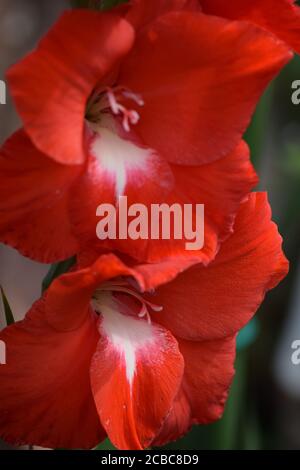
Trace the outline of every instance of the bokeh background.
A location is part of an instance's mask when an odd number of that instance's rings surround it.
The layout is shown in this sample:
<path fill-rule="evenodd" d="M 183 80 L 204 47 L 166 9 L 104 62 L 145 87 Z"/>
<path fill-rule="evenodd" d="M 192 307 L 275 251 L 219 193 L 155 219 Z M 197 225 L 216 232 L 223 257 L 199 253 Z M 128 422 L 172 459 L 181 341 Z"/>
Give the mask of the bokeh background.
<path fill-rule="evenodd" d="M 296 57 L 270 86 L 260 103 L 246 136 L 252 152 L 252 161 L 260 177 L 259 189 L 268 191 L 273 211 L 273 216 L 284 239 L 284 248 L 291 265 L 290 274 L 276 289 L 269 293 L 256 318 L 241 334 L 238 340 L 238 350 L 236 364 L 236 375 L 224 416 L 219 422 L 208 426 L 196 426 L 186 437 L 166 447 L 176 449 L 300 449 L 300 365 L 294 365 L 291 360 L 293 341 L 300 339 L 300 106 L 292 104 L 292 82 L 300 78 L 300 59 Z M 6 69 L 34 47 L 38 40 L 64 9 L 69 8 L 68 0 L 0 0 L 0 79 L 4 80 Z M 15 319 L 21 319 L 34 300 L 40 295 L 41 283 L 49 268 L 24 258 L 15 251 L 0 244 L 0 283 L 3 287 L 13 312 Z M 0 144 L 20 125 L 11 100 L 8 94 L 6 105 L 0 105 Z M 5 326 L 3 306 L 0 300 L 0 328 Z M 110 443 L 106 440 L 98 449 L 110 449 Z M 0 449 L 7 448 L 6 443 L 0 443 Z"/>

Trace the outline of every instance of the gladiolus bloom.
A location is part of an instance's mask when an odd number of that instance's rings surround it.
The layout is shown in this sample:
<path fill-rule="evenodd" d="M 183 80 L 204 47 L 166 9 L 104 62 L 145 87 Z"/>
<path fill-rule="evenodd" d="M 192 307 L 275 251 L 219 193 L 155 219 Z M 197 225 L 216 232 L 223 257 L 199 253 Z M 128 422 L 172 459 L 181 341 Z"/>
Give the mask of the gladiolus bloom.
<path fill-rule="evenodd" d="M 86 245 L 100 247 L 96 235 L 96 210 L 100 203 L 117 204 L 118 196 L 127 195 L 129 204 L 140 203 L 148 206 L 153 203 L 205 204 L 205 248 L 190 254 L 184 248 L 186 240 L 117 240 L 107 243 L 106 249 L 123 252 L 140 262 L 156 262 L 181 258 L 183 263 L 208 262 L 214 258 L 222 242 L 230 234 L 239 205 L 256 183 L 256 177 L 249 160 L 247 146 L 240 140 L 258 100 L 268 83 L 291 57 L 289 49 L 268 33 L 250 24 L 218 18 L 201 13 L 195 1 L 168 0 L 163 2 L 133 2 L 129 6 L 107 13 L 79 10 L 65 13 L 31 54 L 10 69 L 8 81 L 24 126 L 6 142 L 0 153 L 0 239 L 31 258 L 45 262 L 62 260 L 83 250 Z"/>
<path fill-rule="evenodd" d="M 91 448 L 107 435 L 119 449 L 143 449 L 150 445 L 161 445 L 183 435 L 194 424 L 211 422 L 221 417 L 234 372 L 235 334 L 249 321 L 263 299 L 266 291 L 276 286 L 287 273 L 288 265 L 281 249 L 281 240 L 276 227 L 270 220 L 270 210 L 264 194 L 254 193 L 241 206 L 234 225 L 234 232 L 223 244 L 216 258 L 208 267 L 197 265 L 179 275 L 172 282 L 160 285 L 160 265 L 138 265 L 123 262 L 113 254 L 105 254 L 93 260 L 91 253 L 80 256 L 78 269 L 64 275 L 54 281 L 42 299 L 36 302 L 24 320 L 0 332 L 0 339 L 7 344 L 7 364 L 0 367 L 0 436 L 9 442 L 33 444 L 49 447 Z"/>

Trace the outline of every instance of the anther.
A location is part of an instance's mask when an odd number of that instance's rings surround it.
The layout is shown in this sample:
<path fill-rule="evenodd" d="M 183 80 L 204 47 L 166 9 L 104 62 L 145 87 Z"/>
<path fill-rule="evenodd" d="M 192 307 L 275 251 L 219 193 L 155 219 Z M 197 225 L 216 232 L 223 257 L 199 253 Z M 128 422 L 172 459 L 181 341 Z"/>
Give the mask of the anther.
<path fill-rule="evenodd" d="M 121 87 L 118 87 L 114 90 L 108 87 L 106 92 L 109 105 L 112 111 L 115 115 L 123 114 L 123 118 L 122 123 L 123 127 L 126 132 L 130 132 L 130 125 L 136 125 L 139 121 L 140 117 L 137 111 L 133 110 L 129 110 L 124 106 L 117 101 L 116 94 L 119 94 L 126 98 L 130 99 L 140 106 L 144 106 L 144 102 L 140 95 L 135 94 L 131 91 Z"/>

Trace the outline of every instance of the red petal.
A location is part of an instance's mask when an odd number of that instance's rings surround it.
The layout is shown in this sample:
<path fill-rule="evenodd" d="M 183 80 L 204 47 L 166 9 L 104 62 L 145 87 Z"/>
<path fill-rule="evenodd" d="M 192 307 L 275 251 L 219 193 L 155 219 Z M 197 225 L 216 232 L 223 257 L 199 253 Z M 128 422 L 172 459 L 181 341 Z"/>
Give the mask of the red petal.
<path fill-rule="evenodd" d="M 153 446 L 163 446 L 167 444 L 172 441 L 176 441 L 182 437 L 188 432 L 191 427 L 192 423 L 191 414 L 191 407 L 187 398 L 187 397 L 182 388 L 181 388 L 178 394 L 173 403 L 172 409 L 165 421 L 158 435 L 152 443 Z"/>
<path fill-rule="evenodd" d="M 249 21 L 272 32 L 298 52 L 300 54 L 300 8 L 294 4 L 294 0 L 230 0 L 200 0 L 201 4 L 205 13 L 224 17 L 226 18 Z"/>
<path fill-rule="evenodd" d="M 0 365 L 0 435 L 6 441 L 15 444 L 30 444 L 53 448 L 92 448 L 104 438 L 105 434 L 101 427 L 91 391 L 89 375 L 89 365 L 99 337 L 94 316 L 89 316 L 79 330 L 69 333 L 58 333 L 49 326 L 45 319 L 45 301 L 43 299 L 35 303 L 25 320 L 6 329 L 0 333 L 0 339 L 6 343 L 7 351 L 7 365 Z"/>
<path fill-rule="evenodd" d="M 128 51 L 132 45 L 134 37 L 133 29 L 127 21 L 113 14 L 106 14 L 84 10 L 73 10 L 65 13 L 40 43 L 37 49 L 20 62 L 11 68 L 8 77 L 14 99 L 27 131 L 35 145 L 43 152 L 60 162 L 68 164 L 79 164 L 85 160 L 85 149 L 83 143 L 83 133 L 86 102 L 93 89 L 111 70 Z"/>
<path fill-rule="evenodd" d="M 105 281 L 120 276 L 132 276 L 143 289 L 143 282 L 141 276 L 137 273 L 123 264 L 114 254 L 100 256 L 94 263 L 83 269 L 62 275 L 53 281 L 47 292 L 47 299 L 46 312 L 48 321 L 55 329 L 65 331 L 71 331 L 80 327 L 89 315 L 92 296 L 96 288 Z"/>
<path fill-rule="evenodd" d="M 171 411 L 153 445 L 164 445 L 171 441 L 178 439 L 188 432 L 192 424 L 207 424 L 220 418 L 223 413 L 229 389 L 234 373 L 235 345 L 235 338 L 230 337 L 221 340 L 198 342 L 179 340 L 179 346 L 185 362 L 185 370 L 183 380 L 183 384 L 178 395 L 175 400 Z"/>
<path fill-rule="evenodd" d="M 227 154 L 235 148 L 247 126 L 257 102 L 268 83 L 292 56 L 286 47 L 268 33 L 249 24 L 228 21 L 205 15 L 186 12 L 168 14 L 158 19 L 139 34 L 134 48 L 122 64 L 119 83 L 142 95 L 146 105 L 139 110 L 140 120 L 136 127 L 141 139 L 171 162 L 185 164 L 201 164 L 215 160 Z"/>
<path fill-rule="evenodd" d="M 183 389 L 190 404 L 191 408 L 191 415 L 194 424 L 207 424 L 218 419 L 222 416 L 227 398 L 229 389 L 234 375 L 234 365 L 236 344 L 235 337 L 228 337 L 221 340 L 198 342 L 179 340 L 179 346 L 185 362 L 185 370 L 183 384 Z"/>
<path fill-rule="evenodd" d="M 233 235 L 222 244 L 220 251 L 215 260 L 208 267 L 196 266 L 176 278 L 173 282 L 158 289 L 155 302 L 164 307 L 163 312 L 152 314 L 153 318 L 159 323 L 166 326 L 177 336 L 189 339 L 212 339 L 219 338 L 233 334 L 243 327 L 251 318 L 263 300 L 266 292 L 274 287 L 284 278 L 288 271 L 288 263 L 281 249 L 282 240 L 275 225 L 271 220 L 271 211 L 264 193 L 253 193 L 248 201 L 242 204 L 235 223 Z"/>
<path fill-rule="evenodd" d="M 110 155 L 112 143 L 107 147 L 98 148 L 98 158 L 91 159 L 89 168 L 77 182 L 71 208 L 73 228 L 80 241 L 81 247 L 87 245 L 122 252 L 141 262 L 157 263 L 167 260 L 175 260 L 180 257 L 182 263 L 208 262 L 216 255 L 220 242 L 230 233 L 240 202 L 246 197 L 258 180 L 249 159 L 249 152 L 245 143 L 241 142 L 232 153 L 221 160 L 197 167 L 181 167 L 164 163 L 159 156 L 139 147 L 128 141 L 119 142 L 115 156 Z M 174 239 L 173 226 L 170 231 L 171 239 L 151 239 L 151 225 L 153 221 L 150 216 L 153 204 L 164 204 L 170 206 L 178 203 L 183 211 L 185 204 L 193 204 L 193 222 L 196 218 L 196 204 L 205 204 L 204 231 L 204 245 L 196 250 L 187 250 L 186 244 L 190 241 L 184 237 L 180 240 Z M 95 228 L 101 219 L 96 213 L 99 205 L 105 203 L 115 204 L 118 193 L 127 196 L 127 208 L 134 204 L 143 204 L 147 210 L 144 220 L 148 223 L 146 239 L 132 240 L 129 235 L 123 241 L 119 236 L 119 226 L 117 222 L 116 239 L 101 241 L 97 239 Z M 129 225 L 124 223 L 126 231 Z M 128 223 L 133 219 L 128 216 Z M 100 137 L 99 142 L 106 140 Z M 118 211 L 116 219 L 120 219 Z M 136 153 L 138 158 L 133 158 Z M 115 136 L 115 140 L 120 138 Z"/>
<path fill-rule="evenodd" d="M 141 146 L 133 141 L 125 139 L 105 128 L 100 128 L 98 133 L 93 135 L 90 141 L 90 149 L 91 155 L 86 171 L 77 183 L 72 201 L 71 212 L 73 228 L 81 244 L 98 245 L 101 249 L 105 247 L 127 252 L 134 257 L 144 259 L 147 255 L 146 251 L 148 242 L 144 240 L 135 242 L 128 240 L 105 241 L 97 239 L 96 228 L 101 218 L 96 215 L 98 206 L 102 204 L 111 204 L 118 209 L 119 203 L 119 197 L 125 195 L 128 199 L 128 206 L 135 203 L 142 203 L 149 207 L 152 203 L 163 201 L 166 193 L 173 189 L 173 175 L 168 164 L 150 149 Z M 117 234 L 119 230 L 119 224 L 117 224 Z M 124 224 L 126 230 L 128 224 Z"/>
<path fill-rule="evenodd" d="M 180 202 L 181 206 L 187 203 L 198 204 L 204 204 L 205 217 L 204 222 L 204 246 L 200 253 L 196 251 L 194 253 L 185 250 L 184 257 L 199 256 L 199 260 L 205 260 L 204 254 L 206 254 L 206 260 L 212 259 L 216 254 L 222 241 L 231 233 L 233 224 L 241 202 L 249 193 L 257 183 L 258 179 L 253 167 L 250 162 L 249 148 L 242 140 L 235 150 L 222 159 L 212 163 L 195 167 L 170 165 L 175 177 L 174 190 L 169 204 Z M 178 254 L 183 254 L 178 250 L 179 243 L 174 241 L 173 252 L 170 248 L 170 243 L 160 243 L 161 251 L 157 249 L 158 254 L 153 261 L 161 260 L 162 254 L 169 258 L 173 254 L 177 245 Z M 185 238 L 181 244 L 181 251 L 185 246 L 187 241 Z"/>
<path fill-rule="evenodd" d="M 171 11 L 190 10 L 201 10 L 199 0 L 153 0 L 149 1 L 141 0 L 132 0 L 132 8 L 128 12 L 126 19 L 134 24 L 135 28 L 139 29 L 154 20 L 158 17 Z"/>
<path fill-rule="evenodd" d="M 91 370 L 91 380 L 93 393 L 102 424 L 114 445 L 120 449 L 142 449 L 148 447 L 158 432 L 169 411 L 180 386 L 183 372 L 183 361 L 178 349 L 177 342 L 168 331 L 154 324 L 150 325 L 146 321 L 118 313 L 117 308 L 110 299 L 103 302 L 101 309 L 103 317 L 99 327 L 101 336 L 96 353 L 93 359 Z"/>
<path fill-rule="evenodd" d="M 41 153 L 35 148 L 23 130 L 19 130 L 5 143 L 0 152 L 0 241 L 8 244 L 17 249 L 24 255 L 42 262 L 51 262 L 65 259 L 75 254 L 78 249 L 78 244 L 71 232 L 68 211 L 70 188 L 80 173 L 81 167 L 77 166 L 69 167 L 58 164 Z"/>

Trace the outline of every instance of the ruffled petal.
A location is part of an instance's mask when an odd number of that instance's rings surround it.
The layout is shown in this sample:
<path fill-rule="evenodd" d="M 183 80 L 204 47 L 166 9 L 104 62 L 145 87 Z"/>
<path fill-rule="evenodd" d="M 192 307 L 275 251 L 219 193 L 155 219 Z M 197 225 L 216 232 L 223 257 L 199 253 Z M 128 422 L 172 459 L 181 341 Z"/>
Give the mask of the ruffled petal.
<path fill-rule="evenodd" d="M 106 77 L 118 64 L 120 60 L 130 49 L 134 40 L 134 32 L 132 26 L 124 19 L 114 14 L 108 13 L 100 13 L 81 9 L 65 12 L 45 37 L 39 44 L 37 49 L 11 68 L 8 74 L 8 79 L 16 105 L 27 131 L 37 148 L 57 161 L 66 164 L 79 164 L 85 162 L 86 152 L 84 141 L 84 120 L 86 103 L 94 87 Z"/>
<path fill-rule="evenodd" d="M 295 4 L 294 0 L 233 0 L 229 1 L 225 0 L 200 0 L 201 5 L 205 13 L 219 16 L 236 20 L 240 20 L 249 21 L 277 35 L 280 39 L 284 41 L 297 52 L 300 53 L 300 8 Z"/>
<path fill-rule="evenodd" d="M 169 443 L 169 442 L 176 441 L 185 435 L 190 429 L 192 425 L 191 411 L 191 407 L 186 395 L 181 387 L 173 403 L 173 406 L 160 431 L 152 443 L 153 446 L 163 446 Z"/>
<path fill-rule="evenodd" d="M 207 424 L 217 420 L 222 416 L 230 387 L 234 374 L 235 346 L 235 337 L 229 337 L 221 340 L 199 342 L 193 341 L 178 340 L 180 351 L 184 359 L 185 367 L 182 387 L 174 401 L 172 409 L 163 426 L 153 445 L 164 445 L 171 441 L 177 440 L 186 434 L 193 424 Z"/>
<path fill-rule="evenodd" d="M 229 21 L 199 13 L 189 12 L 177 12 L 164 15 L 141 31 L 132 50 L 122 63 L 118 82 L 142 96 L 146 105 L 139 110 L 140 118 L 136 130 L 142 141 L 162 155 L 167 161 L 178 164 L 195 165 L 210 162 L 228 154 L 235 148 L 249 123 L 252 114 L 259 98 L 269 82 L 292 57 L 290 51 L 272 35 L 247 23 Z"/>
<path fill-rule="evenodd" d="M 114 254 L 108 254 L 99 257 L 86 267 L 82 269 L 64 274 L 53 281 L 46 293 L 47 298 L 46 313 L 49 324 L 56 329 L 60 331 L 70 331 L 78 329 L 84 323 L 90 312 L 92 296 L 97 287 L 106 281 L 119 276 L 133 277 L 143 290 L 143 281 L 140 275 L 132 269 L 124 264 Z"/>
<path fill-rule="evenodd" d="M 150 23 L 160 16 L 161 16 L 171 11 L 179 11 L 183 10 L 200 11 L 201 9 L 200 5 L 199 0 L 153 0 L 149 1 L 141 0 L 132 0 L 131 4 L 132 8 L 127 12 L 126 19 L 132 23 L 137 30 L 141 29 L 141 28 Z"/>
<path fill-rule="evenodd" d="M 176 265 L 179 257 L 181 263 L 191 265 L 197 262 L 206 264 L 214 258 L 222 241 L 229 235 L 240 203 L 257 183 L 257 177 L 249 159 L 249 149 L 243 141 L 227 156 L 221 160 L 197 167 L 182 167 L 166 164 L 158 155 L 124 140 L 104 129 L 93 144 L 94 153 L 98 153 L 98 158 L 91 158 L 88 170 L 77 180 L 71 207 L 72 226 L 83 251 L 85 246 L 122 252 L 139 262 L 159 263 L 171 260 Z M 163 239 L 161 229 L 157 235 L 157 239 L 152 235 L 158 227 L 162 228 L 162 216 L 158 221 L 154 207 L 165 207 L 168 217 L 168 209 L 175 208 L 177 222 L 182 216 L 181 235 L 177 240 L 174 231 L 173 213 L 170 212 L 170 231 L 167 238 Z M 108 236 L 108 221 L 106 209 L 112 214 L 112 223 L 109 238 L 100 240 L 96 227 L 101 225 L 104 238 Z M 130 227 L 139 216 L 144 229 L 138 226 L 134 231 Z M 204 205 L 204 215 L 196 215 L 199 205 Z M 127 215 L 133 208 L 137 211 L 135 215 Z M 194 229 L 197 216 L 197 235 Z M 101 205 L 103 209 L 102 214 L 97 210 Z M 120 194 L 126 199 L 120 202 Z M 121 213 L 122 224 L 119 223 Z"/>
<path fill-rule="evenodd" d="M 179 346 L 185 362 L 185 370 L 183 382 L 183 389 L 190 404 L 191 410 L 191 415 L 193 424 L 208 424 L 222 417 L 230 386 L 234 376 L 234 366 L 236 347 L 236 342 L 235 337 L 226 337 L 228 338 L 212 341 L 203 341 L 203 342 L 179 340 Z"/>
<path fill-rule="evenodd" d="M 75 331 L 66 333 L 57 332 L 47 323 L 45 315 L 45 300 L 42 299 L 35 303 L 24 320 L 0 332 L 0 340 L 5 342 L 7 355 L 6 365 L 0 365 L 0 436 L 8 442 L 19 445 L 28 444 L 54 448 L 92 448 L 105 437 L 94 403 L 90 385 L 89 372 L 90 362 L 99 338 L 95 316 L 88 317 L 82 326 Z"/>
<path fill-rule="evenodd" d="M 126 196 L 127 200 L 127 207 L 133 204 L 143 203 L 147 209 L 153 204 L 164 200 L 166 194 L 172 192 L 174 185 L 174 177 L 169 165 L 158 155 L 152 150 L 134 141 L 126 139 L 107 128 L 103 127 L 89 137 L 90 155 L 87 170 L 77 182 L 74 192 L 71 208 L 71 215 L 72 227 L 81 245 L 87 244 L 109 249 L 118 250 L 128 253 L 136 258 L 147 259 L 147 240 L 141 240 L 131 241 L 128 237 L 123 240 L 119 238 L 119 210 L 121 206 L 120 197 Z M 103 238 L 99 241 L 100 233 L 97 226 L 106 214 L 104 207 L 110 206 L 110 210 L 116 214 L 114 228 L 116 240 Z M 126 220 L 121 225 L 123 231 L 127 232 L 128 226 Z M 104 208 L 102 214 L 98 209 L 100 205 Z"/>
<path fill-rule="evenodd" d="M 99 327 L 101 338 L 92 362 L 91 371 L 91 382 L 95 401 L 102 424 L 113 444 L 120 449 L 143 449 L 149 446 L 161 427 L 170 410 L 181 383 L 183 371 L 183 360 L 176 341 L 168 331 L 163 328 L 132 316 L 121 315 L 118 311 L 118 307 L 112 297 L 105 299 L 100 307 L 102 315 Z"/>
<path fill-rule="evenodd" d="M 179 276 L 172 282 L 159 288 L 156 293 L 155 302 L 163 306 L 163 312 L 153 314 L 154 321 L 166 326 L 177 336 L 188 339 L 201 339 L 205 340 L 219 338 L 234 334 L 244 326 L 252 317 L 263 300 L 266 292 L 276 286 L 286 275 L 288 271 L 288 263 L 281 249 L 282 240 L 278 232 L 277 226 L 271 221 L 271 212 L 265 193 L 252 193 L 248 200 L 241 205 L 234 227 L 233 234 L 223 244 L 215 260 L 208 266 L 196 266 Z"/>
<path fill-rule="evenodd" d="M 51 262 L 63 260 L 74 255 L 79 249 L 78 243 L 72 233 L 69 218 L 68 209 L 71 187 L 82 170 L 81 166 L 63 166 L 46 157 L 35 148 L 22 128 L 14 134 L 4 145 L 0 151 L 0 241 L 17 249 L 24 255 L 42 262 Z"/>

